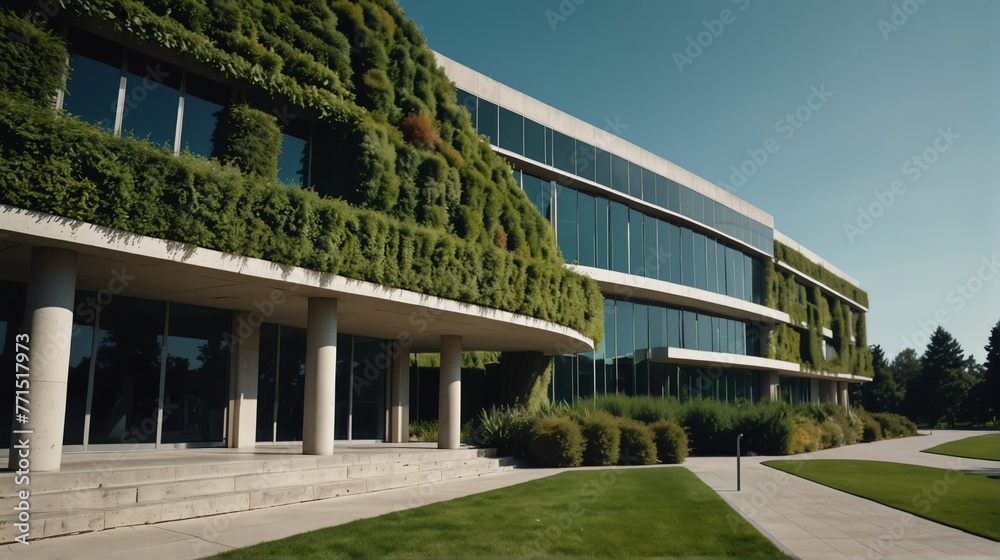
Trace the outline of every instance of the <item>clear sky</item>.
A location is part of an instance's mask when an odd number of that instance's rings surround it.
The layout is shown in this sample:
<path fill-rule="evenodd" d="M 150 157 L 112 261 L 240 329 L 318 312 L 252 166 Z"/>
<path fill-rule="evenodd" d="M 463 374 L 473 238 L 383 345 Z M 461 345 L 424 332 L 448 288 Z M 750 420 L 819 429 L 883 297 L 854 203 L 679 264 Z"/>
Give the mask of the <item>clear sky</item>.
<path fill-rule="evenodd" d="M 399 0 L 433 49 L 503 83 L 651 151 L 730 191 L 774 216 L 776 228 L 854 277 L 869 294 L 868 343 L 881 345 L 890 358 L 907 346 L 923 353 L 929 333 L 940 323 L 981 363 L 990 329 L 1000 317 L 1000 2 L 994 0 Z"/>

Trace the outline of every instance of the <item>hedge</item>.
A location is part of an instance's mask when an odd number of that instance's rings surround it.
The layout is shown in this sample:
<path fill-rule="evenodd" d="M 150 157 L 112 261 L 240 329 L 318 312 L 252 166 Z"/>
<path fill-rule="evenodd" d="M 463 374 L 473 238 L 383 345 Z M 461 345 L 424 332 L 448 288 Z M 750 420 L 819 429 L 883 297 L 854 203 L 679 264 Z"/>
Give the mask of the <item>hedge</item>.
<path fill-rule="evenodd" d="M 582 465 L 584 445 L 584 439 L 579 425 L 570 418 L 555 416 L 544 416 L 537 419 L 533 424 L 530 431 L 529 458 L 535 464 L 545 467 L 573 467 Z"/>

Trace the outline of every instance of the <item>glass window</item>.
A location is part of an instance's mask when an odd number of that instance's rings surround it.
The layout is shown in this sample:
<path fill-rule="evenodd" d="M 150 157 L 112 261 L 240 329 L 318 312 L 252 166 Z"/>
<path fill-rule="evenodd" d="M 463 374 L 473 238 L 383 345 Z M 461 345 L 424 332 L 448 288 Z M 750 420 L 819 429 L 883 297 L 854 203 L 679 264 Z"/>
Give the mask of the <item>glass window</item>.
<path fill-rule="evenodd" d="M 718 292 L 717 268 L 716 251 L 717 244 L 715 240 L 709 237 L 706 237 L 706 262 L 707 272 L 706 276 L 707 280 L 707 285 L 706 289 L 713 292 Z"/>
<path fill-rule="evenodd" d="M 596 182 L 602 185 L 610 188 L 612 186 L 611 159 L 611 154 L 608 152 L 599 148 L 596 148 L 595 164 L 596 178 Z"/>
<path fill-rule="evenodd" d="M 667 346 L 678 348 L 682 347 L 681 340 L 682 333 L 681 322 L 681 314 L 679 310 L 674 308 L 667 308 L 666 312 L 667 324 L 666 328 L 667 340 Z"/>
<path fill-rule="evenodd" d="M 643 188 L 642 189 L 642 199 L 647 202 L 655 204 L 656 200 L 656 191 L 655 174 L 651 171 L 641 167 L 641 175 Z"/>
<path fill-rule="evenodd" d="M 630 218 L 629 222 L 630 230 L 630 273 L 636 275 L 643 276 L 645 271 L 644 262 L 643 225 L 643 214 L 639 211 L 630 208 Z"/>
<path fill-rule="evenodd" d="M 517 154 L 523 155 L 524 151 L 524 120 L 523 116 L 503 107 L 499 107 L 499 147 Z"/>
<path fill-rule="evenodd" d="M 666 308 L 655 305 L 649 305 L 649 348 L 658 348 L 668 346 L 666 331 L 666 316 L 667 318 Z"/>
<path fill-rule="evenodd" d="M 63 102 L 63 109 L 87 122 L 96 123 L 108 133 L 114 130 L 120 86 L 121 71 L 124 52 L 122 47 L 94 35 L 75 29 L 70 29 L 69 37 L 72 53 L 67 83 L 67 90 Z"/>
<path fill-rule="evenodd" d="M 487 136 L 491 144 L 496 145 L 498 140 L 498 105 L 481 98 L 478 101 L 478 132 L 483 135 Z"/>
<path fill-rule="evenodd" d="M 672 256 L 670 251 L 669 224 L 661 220 L 655 220 L 657 225 L 657 258 L 658 272 L 657 276 L 659 280 L 671 282 L 672 281 L 670 273 Z"/>
<path fill-rule="evenodd" d="M 690 349 L 698 349 L 697 337 L 698 335 L 697 328 L 697 316 L 694 311 L 684 310 L 682 312 L 682 326 L 683 330 L 682 341 L 683 348 Z"/>
<path fill-rule="evenodd" d="M 595 369 L 595 361 L 594 352 L 585 352 L 577 355 L 577 396 L 581 398 L 585 398 L 593 396 L 595 391 L 594 383 L 595 379 L 594 373 Z"/>
<path fill-rule="evenodd" d="M 727 294 L 726 249 L 726 247 L 721 243 L 717 243 L 716 248 L 717 252 L 716 257 L 716 262 L 717 280 L 718 284 L 717 289 L 717 293 L 722 294 Z"/>
<path fill-rule="evenodd" d="M 576 363 L 575 355 L 565 355 L 555 356 L 553 362 L 553 371 L 551 381 L 552 388 L 551 393 L 551 398 L 554 403 L 559 403 L 561 402 L 569 404 L 573 403 L 573 387 L 575 375 Z"/>
<path fill-rule="evenodd" d="M 542 125 L 530 119 L 524 118 L 524 155 L 528 158 L 543 163 L 546 161 L 545 154 L 545 127 Z"/>
<path fill-rule="evenodd" d="M 258 360 L 257 414 L 256 431 L 256 442 L 270 442 L 275 441 L 275 405 L 278 359 L 278 348 L 279 326 L 271 323 L 264 323 L 260 328 L 260 336 Z"/>
<path fill-rule="evenodd" d="M 681 229 L 681 283 L 686 286 L 695 287 L 695 271 L 694 248 L 694 232 L 686 227 Z"/>
<path fill-rule="evenodd" d="M 644 218 L 644 268 L 645 276 L 653 279 L 657 279 L 659 273 L 657 243 L 657 220 L 647 214 Z"/>
<path fill-rule="evenodd" d="M 594 196 L 583 192 L 578 192 L 578 210 L 579 252 L 578 259 L 580 265 L 594 267 L 596 263 L 596 243 L 597 239 L 595 211 L 596 205 Z"/>
<path fill-rule="evenodd" d="M 682 283 L 682 275 L 681 273 L 682 267 L 681 232 L 681 228 L 673 224 L 669 224 L 670 262 L 670 281 L 678 284 Z"/>
<path fill-rule="evenodd" d="M 153 444 L 156 440 L 161 355 L 164 327 L 165 303 L 118 296 L 101 310 L 94 378 L 89 439 L 89 444 Z"/>
<path fill-rule="evenodd" d="M 616 321 L 617 327 L 616 354 L 618 391 L 628 394 L 634 394 L 634 370 L 633 303 L 625 301 L 616 301 Z"/>
<path fill-rule="evenodd" d="M 553 166 L 568 173 L 576 174 L 575 162 L 576 158 L 575 151 L 575 139 L 558 131 L 553 131 Z"/>
<path fill-rule="evenodd" d="M 629 186 L 628 162 L 623 158 L 617 155 L 612 154 L 612 188 L 617 191 L 627 194 L 629 193 Z"/>
<path fill-rule="evenodd" d="M 604 331 L 605 339 L 604 343 L 605 353 L 605 369 L 603 377 L 603 383 L 606 392 L 612 393 L 617 391 L 616 356 L 617 356 L 616 303 L 613 299 L 606 298 L 604 301 Z"/>
<path fill-rule="evenodd" d="M 719 331 L 719 352 L 731 353 L 729 345 L 729 332 L 731 320 L 724 318 L 720 318 L 718 327 Z"/>
<path fill-rule="evenodd" d="M 352 373 L 353 359 L 353 335 L 339 333 L 337 337 L 337 345 L 338 349 L 335 373 L 335 406 L 334 439 L 348 439 L 350 435 L 350 403 L 354 380 Z M 418 402 L 418 407 L 423 403 Z"/>
<path fill-rule="evenodd" d="M 294 121 L 284 128 L 282 136 L 281 150 L 278 159 L 278 180 L 284 183 L 300 186 L 310 186 L 308 173 L 309 169 L 309 126 L 303 121 Z"/>
<path fill-rule="evenodd" d="M 679 213 L 681 212 L 680 193 L 681 185 L 674 181 L 668 179 L 668 204 L 667 208 L 672 211 Z"/>
<path fill-rule="evenodd" d="M 634 197 L 641 199 L 642 197 L 642 178 L 641 167 L 633 162 L 629 162 L 629 194 Z"/>
<path fill-rule="evenodd" d="M 680 213 L 685 216 L 691 218 L 693 217 L 693 202 L 694 194 L 692 190 L 686 187 L 682 186 L 680 188 Z"/>
<path fill-rule="evenodd" d="M 636 304 L 634 308 L 634 339 L 635 355 L 634 359 L 635 367 L 635 383 L 634 394 L 640 395 L 649 393 L 648 357 L 649 351 L 648 324 L 649 320 L 648 305 Z"/>
<path fill-rule="evenodd" d="M 716 352 L 720 352 L 722 351 L 720 343 L 720 325 L 722 320 L 720 317 L 713 316 L 711 319 L 712 345 L 712 351 Z"/>
<path fill-rule="evenodd" d="M 93 359 L 94 325 L 96 317 L 95 309 L 93 305 L 95 294 L 91 292 L 77 292 L 75 298 L 72 332 L 71 336 L 69 368 L 68 367 L 66 412 L 64 422 L 63 445 L 82 445 L 84 441 L 84 424 L 86 413 L 86 397 L 88 389 L 90 370 Z M 92 304 L 86 304 L 87 298 L 91 298 Z M 0 361 L 6 365 L 7 361 Z"/>
<path fill-rule="evenodd" d="M 752 264 L 752 259 L 748 254 L 743 254 L 744 284 L 744 299 L 748 301 L 753 301 L 753 292 L 754 288 L 753 283 L 754 278 L 753 275 L 754 272 Z"/>
<path fill-rule="evenodd" d="M 705 197 L 699 192 L 692 191 L 693 204 L 692 211 L 692 218 L 699 222 L 704 222 L 704 203 Z"/>
<path fill-rule="evenodd" d="M 655 204 L 663 208 L 668 208 L 669 206 L 668 198 L 669 184 L 669 180 L 655 173 L 654 181 L 655 189 Z"/>
<path fill-rule="evenodd" d="M 533 175 L 526 173 L 522 173 L 522 187 L 529 200 L 547 220 L 551 222 L 551 203 L 552 193 L 550 181 L 542 179 Z"/>
<path fill-rule="evenodd" d="M 228 97 L 228 89 L 199 76 L 188 72 L 185 79 L 185 87 L 183 120 L 181 136 L 182 148 L 192 153 L 206 157 L 211 157 L 213 149 L 212 137 L 214 133 L 218 116 Z"/>
<path fill-rule="evenodd" d="M 135 52 L 129 52 L 125 102 L 122 117 L 122 134 L 148 140 L 154 144 L 167 145 L 173 150 L 177 124 L 181 76 L 181 70 L 173 66 Z"/>
<path fill-rule="evenodd" d="M 591 181 L 595 180 L 595 148 L 587 143 L 577 140 L 576 145 L 575 164 L 576 162 L 576 174 Z"/>
<path fill-rule="evenodd" d="M 607 269 L 609 268 L 608 246 L 609 242 L 608 236 L 609 232 L 609 200 L 600 196 L 595 199 L 596 213 L 596 265 L 598 268 Z"/>
<path fill-rule="evenodd" d="M 276 441 L 297 441 L 302 439 L 305 370 L 306 358 L 306 330 L 302 329 L 282 326 L 280 330 L 276 417 Z M 350 346 L 340 345 L 338 341 L 338 348 L 346 349 Z"/>
<path fill-rule="evenodd" d="M 232 330 L 232 312 L 175 303 L 170 305 L 164 389 L 164 401 L 163 424 L 161 441 L 165 443 L 179 443 L 220 442 L 225 439 L 225 414 L 228 401 L 229 345 L 222 335 Z"/>
<path fill-rule="evenodd" d="M 729 353 L 737 354 L 741 354 L 739 346 L 737 342 L 737 331 L 738 321 L 734 320 L 730 320 L 728 323 L 728 327 L 729 333 L 728 337 L 729 347 Z"/>
<path fill-rule="evenodd" d="M 714 220 L 715 202 L 711 199 L 707 197 L 704 197 L 704 210 L 703 223 L 710 226 L 714 227 Z"/>
<path fill-rule="evenodd" d="M 456 87 L 456 96 L 458 105 L 465 108 L 470 114 L 472 126 L 478 129 L 477 118 L 477 102 L 478 98 L 474 95 L 466 91 Z"/>
<path fill-rule="evenodd" d="M 761 260 L 756 258 L 752 258 L 753 275 L 753 280 L 752 303 L 763 304 L 763 293 L 764 289 L 763 280 L 763 264 Z"/>
<path fill-rule="evenodd" d="M 625 205 L 615 201 L 610 201 L 610 214 L 611 218 L 610 239 L 611 246 L 610 257 L 612 270 L 625 273 L 629 273 L 629 208 Z"/>
<path fill-rule="evenodd" d="M 735 285 L 735 297 L 741 299 L 745 299 L 745 284 L 743 260 L 743 254 L 735 249 L 734 251 L 734 258 L 733 262 L 735 271 L 735 275 L 734 279 Z"/>
<path fill-rule="evenodd" d="M 578 249 L 577 206 L 577 191 L 557 183 L 557 226 L 556 230 L 558 244 L 566 262 L 571 263 L 578 261 L 579 256 Z"/>
<path fill-rule="evenodd" d="M 695 232 L 693 235 L 693 247 L 694 275 L 695 287 L 701 289 L 707 289 L 706 268 L 706 239 L 703 234 Z"/>
<path fill-rule="evenodd" d="M 737 297 L 736 280 L 736 251 L 730 247 L 726 246 L 726 268 L 727 288 L 726 295 L 734 297 Z"/>
<path fill-rule="evenodd" d="M 391 360 L 385 349 L 388 347 L 384 340 L 359 336 L 353 336 L 353 402 L 351 408 L 351 438 L 357 440 L 384 440 L 386 435 L 386 412 L 387 368 Z"/>
<path fill-rule="evenodd" d="M 712 351 L 713 332 L 712 327 L 712 317 L 704 314 L 698 314 L 698 349 L 704 351 Z"/>

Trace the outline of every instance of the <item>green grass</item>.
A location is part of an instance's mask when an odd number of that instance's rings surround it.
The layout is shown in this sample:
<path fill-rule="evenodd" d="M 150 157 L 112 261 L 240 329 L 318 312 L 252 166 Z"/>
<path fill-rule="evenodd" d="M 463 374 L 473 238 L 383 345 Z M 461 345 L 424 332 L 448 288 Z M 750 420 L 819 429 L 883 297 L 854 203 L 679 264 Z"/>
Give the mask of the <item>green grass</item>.
<path fill-rule="evenodd" d="M 965 473 L 943 469 L 879 461 L 831 460 L 786 461 L 764 461 L 763 464 L 842 491 L 887 505 L 939 523 L 994 540 L 1000 540 L 997 521 L 1000 514 L 1000 481 L 985 475 Z"/>
<path fill-rule="evenodd" d="M 995 433 L 970 437 L 936 446 L 924 450 L 922 452 L 976 459 L 1000 461 L 1000 434 Z"/>
<path fill-rule="evenodd" d="M 493 491 L 315 531 L 224 553 L 222 558 L 350 558 L 399 557 L 419 558 L 634 557 L 787 557 L 686 468 L 654 468 L 574 471 Z"/>

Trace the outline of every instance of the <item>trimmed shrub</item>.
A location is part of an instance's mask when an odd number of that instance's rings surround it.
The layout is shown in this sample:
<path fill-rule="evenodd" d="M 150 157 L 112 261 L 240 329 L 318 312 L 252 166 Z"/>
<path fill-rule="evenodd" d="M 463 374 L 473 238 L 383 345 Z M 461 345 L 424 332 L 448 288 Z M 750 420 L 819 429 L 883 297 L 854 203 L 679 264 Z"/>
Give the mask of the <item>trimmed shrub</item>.
<path fill-rule="evenodd" d="M 735 407 L 733 411 L 733 427 L 728 436 L 735 448 L 735 440 L 739 433 L 744 434 L 741 444 L 741 452 L 762 455 L 781 455 L 786 453 L 792 433 L 793 427 L 788 410 L 788 406 L 784 404 L 767 402 L 754 405 L 743 405 Z"/>
<path fill-rule="evenodd" d="M 245 173 L 259 177 L 272 182 L 277 180 L 277 164 L 281 146 L 282 134 L 275 117 L 248 105 L 239 103 L 230 105 L 221 112 L 213 139 L 214 146 L 213 155 L 224 163 L 232 164 Z"/>
<path fill-rule="evenodd" d="M 882 440 L 882 427 L 873 417 L 862 408 L 857 408 L 852 411 L 860 421 L 862 425 L 862 432 L 860 441 L 865 442 L 870 442 Z"/>
<path fill-rule="evenodd" d="M 530 432 L 529 459 L 540 466 L 547 467 L 574 467 L 582 464 L 584 445 L 584 441 L 580 427 L 576 422 L 566 417 L 554 416 L 545 416 L 537 419 L 532 425 Z"/>
<path fill-rule="evenodd" d="M 913 436 L 917 434 L 917 426 L 909 419 L 899 414 L 883 412 L 871 413 L 871 417 L 880 425 L 882 432 L 883 438 L 893 438 Z"/>
<path fill-rule="evenodd" d="M 733 435 L 733 406 L 713 400 L 701 399 L 696 399 L 685 404 L 680 419 L 688 434 L 692 449 L 698 456 L 713 455 L 732 455 L 735 451 L 735 435 Z"/>
<path fill-rule="evenodd" d="M 434 150 L 441 141 L 438 131 L 431 117 L 424 113 L 413 113 L 406 116 L 399 126 L 405 140 L 415 146 L 427 150 Z"/>
<path fill-rule="evenodd" d="M 620 433 L 620 464 L 627 465 L 639 464 L 644 465 L 656 464 L 657 459 L 657 450 L 654 440 L 653 431 L 644 423 L 628 418 L 623 418 L 618 421 Z"/>
<path fill-rule="evenodd" d="M 670 420 L 661 420 L 649 425 L 653 432 L 658 461 L 665 464 L 682 464 L 688 455 L 688 436 L 678 424 Z"/>
<path fill-rule="evenodd" d="M 619 458 L 621 434 L 617 419 L 605 411 L 598 411 L 591 414 L 586 418 L 580 420 L 583 435 L 586 441 L 583 457 L 583 465 L 604 466 L 616 464 Z"/>
<path fill-rule="evenodd" d="M 69 56 L 62 40 L 51 31 L 33 23 L 30 15 L 20 16 L 4 9 L 0 11 L 0 58 L 3 62 L 0 66 L 0 91 L 16 94 L 28 101 L 40 105 L 51 106 L 56 92 L 63 88 L 63 78 L 66 73 Z"/>

